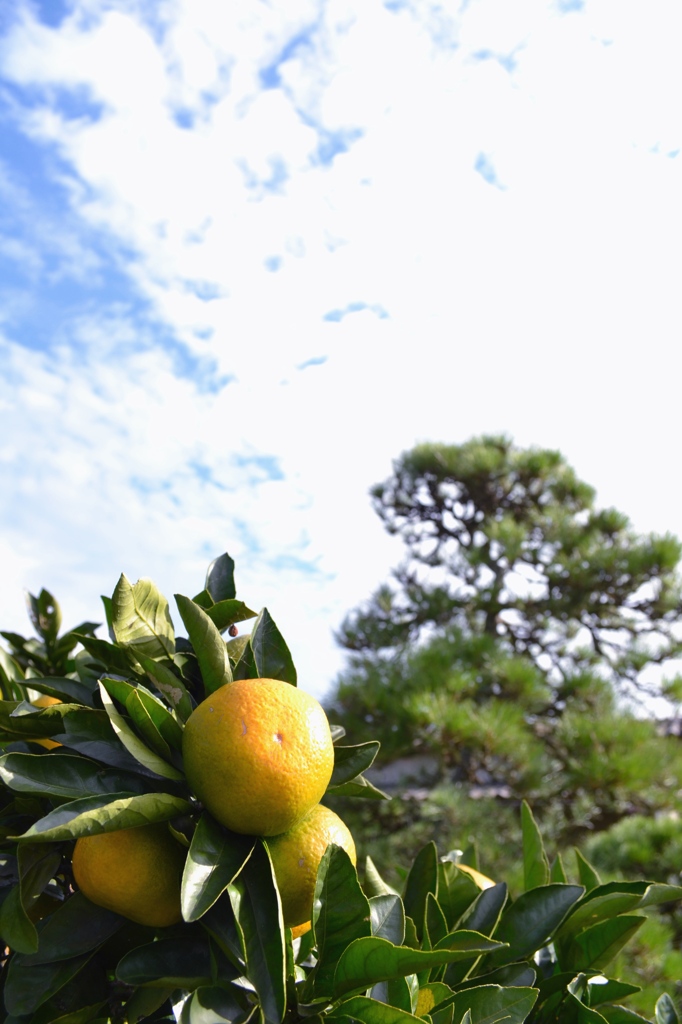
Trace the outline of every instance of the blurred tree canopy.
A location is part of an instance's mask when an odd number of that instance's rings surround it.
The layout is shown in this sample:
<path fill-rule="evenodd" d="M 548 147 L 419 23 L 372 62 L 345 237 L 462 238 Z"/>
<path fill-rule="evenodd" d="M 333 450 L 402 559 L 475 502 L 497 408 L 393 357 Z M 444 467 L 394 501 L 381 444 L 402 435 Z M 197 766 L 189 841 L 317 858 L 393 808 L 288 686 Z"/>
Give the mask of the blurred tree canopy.
<path fill-rule="evenodd" d="M 682 547 L 674 536 L 637 535 L 622 512 L 595 507 L 595 490 L 580 480 L 558 451 L 516 447 L 507 436 L 482 436 L 460 445 L 424 444 L 400 456 L 389 479 L 371 490 L 374 506 L 389 532 L 400 535 L 406 546 L 406 558 L 368 602 L 347 616 L 337 638 L 350 655 L 331 702 L 334 716 L 357 737 L 382 735 L 384 759 L 421 749 L 437 757 L 442 779 L 485 787 L 511 802 L 529 798 L 537 812 L 552 822 L 558 839 L 565 842 L 606 828 L 632 812 L 646 814 L 677 802 L 682 784 L 682 749 L 676 736 L 664 736 L 646 710 L 649 696 L 666 696 L 672 709 L 682 691 L 679 678 L 655 683 L 642 671 L 680 655 L 682 592 L 678 568 Z"/>

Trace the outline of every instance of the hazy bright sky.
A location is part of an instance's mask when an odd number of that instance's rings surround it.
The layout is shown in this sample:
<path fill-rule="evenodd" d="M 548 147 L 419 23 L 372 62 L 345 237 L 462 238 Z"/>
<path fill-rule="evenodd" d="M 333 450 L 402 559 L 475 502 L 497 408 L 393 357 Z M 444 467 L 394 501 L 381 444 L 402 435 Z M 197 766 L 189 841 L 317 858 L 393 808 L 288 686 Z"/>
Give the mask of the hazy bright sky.
<path fill-rule="evenodd" d="M 303 687 L 321 696 L 343 662 L 331 636 L 346 611 L 370 594 L 401 554 L 369 507 L 368 488 L 389 474 L 393 457 L 420 440 L 460 442 L 477 433 L 506 431 L 519 443 L 560 448 L 600 498 L 628 513 L 639 530 L 680 533 L 680 368 L 682 15 L 677 0 L 383 0 L 3 0 L 0 10 L 0 628 L 27 630 L 21 590 L 48 587 L 62 603 L 66 625 L 100 616 L 99 594 L 110 594 L 119 575 L 151 576 L 168 596 L 199 591 L 209 559 L 227 549 L 237 560 L 238 595 L 257 608 L 266 605 L 289 641 Z"/>

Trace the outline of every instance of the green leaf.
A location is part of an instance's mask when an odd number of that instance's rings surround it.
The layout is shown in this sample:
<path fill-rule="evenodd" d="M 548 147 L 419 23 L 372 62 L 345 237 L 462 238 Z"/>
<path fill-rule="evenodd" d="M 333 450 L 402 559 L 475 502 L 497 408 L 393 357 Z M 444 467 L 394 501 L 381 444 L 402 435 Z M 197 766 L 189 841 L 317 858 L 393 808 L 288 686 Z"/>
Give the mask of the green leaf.
<path fill-rule="evenodd" d="M 112 596 L 112 626 L 118 645 L 130 649 L 136 656 L 138 652 L 154 659 L 172 657 L 175 652 L 175 638 L 167 600 L 160 593 L 150 579 L 142 578 L 132 585 L 123 573 Z"/>
<path fill-rule="evenodd" d="M 419 988 L 416 975 L 411 975 L 405 978 L 393 979 L 387 982 L 381 982 L 371 988 L 370 993 L 371 998 L 390 1005 L 411 1014 L 416 1013 L 416 1004 L 419 993 Z"/>
<path fill-rule="evenodd" d="M 192 839 L 183 874 L 181 899 L 183 918 L 187 921 L 194 921 L 202 917 L 239 873 L 252 851 L 255 843 L 255 838 L 234 834 L 221 826 L 205 811 L 200 819 Z"/>
<path fill-rule="evenodd" d="M 216 985 L 212 986 L 201 986 L 194 991 L 184 1004 L 177 1024 L 238 1024 L 243 1024 L 254 1011 L 254 1006 L 247 1001 L 245 991 L 234 985 Z"/>
<path fill-rule="evenodd" d="M 527 801 L 523 800 L 521 810 L 522 831 L 523 839 L 524 883 L 526 891 L 549 884 L 549 866 L 541 834 Z"/>
<path fill-rule="evenodd" d="M 226 645 L 219 631 L 206 612 L 190 599 L 180 594 L 176 594 L 175 599 L 198 661 L 204 686 L 206 696 L 232 680 L 232 671 Z"/>
<path fill-rule="evenodd" d="M 334 746 L 334 767 L 329 787 L 332 788 L 353 780 L 371 766 L 380 748 L 380 743 L 376 741 L 371 741 L 353 746 L 344 746 L 338 745 Z"/>
<path fill-rule="evenodd" d="M 148 784 L 138 775 L 126 772 L 102 768 L 88 758 L 80 758 L 73 754 L 58 754 L 54 752 L 47 757 L 43 754 L 6 754 L 0 757 L 0 777 L 4 783 L 17 793 L 36 793 L 51 797 L 58 797 L 69 800 L 112 793 L 132 792 L 142 793 L 148 790 Z"/>
<path fill-rule="evenodd" d="M 429 941 L 429 948 L 433 947 L 448 934 L 448 925 L 442 910 L 432 892 L 427 894 L 425 920 L 426 934 Z"/>
<path fill-rule="evenodd" d="M 599 1011 L 604 1019 L 610 1024 L 650 1024 L 649 1018 L 645 1018 L 631 1010 L 621 1006 L 617 1005 L 604 1004 L 599 1006 Z"/>
<path fill-rule="evenodd" d="M 239 968 L 240 974 L 244 973 L 246 953 L 243 932 L 236 919 L 229 893 L 225 892 L 201 918 L 200 924 L 212 937 L 234 965 Z M 240 899 L 238 890 L 233 890 L 233 899 Z"/>
<path fill-rule="evenodd" d="M 419 851 L 416 857 L 406 880 L 405 891 L 403 899 L 406 913 L 415 923 L 418 938 L 421 942 L 423 935 L 427 897 L 430 892 L 437 897 L 438 893 L 438 856 L 436 847 L 434 842 L 430 842 Z"/>
<path fill-rule="evenodd" d="M 536 970 L 528 961 L 523 961 L 504 965 L 484 975 L 479 975 L 475 978 L 468 979 L 459 985 L 459 990 L 491 984 L 498 985 L 504 987 L 532 987 L 536 982 Z"/>
<path fill-rule="evenodd" d="M 459 923 L 461 927 L 476 931 L 489 936 L 493 934 L 507 899 L 507 887 L 505 883 L 500 883 L 481 891 L 475 900 L 463 915 Z"/>
<path fill-rule="evenodd" d="M 538 994 L 537 989 L 520 987 L 507 988 L 496 985 L 485 985 L 466 989 L 454 995 L 455 1019 L 461 1019 L 464 1014 L 471 1013 L 471 1024 L 495 1024 L 502 1021 L 506 1024 L 523 1024 L 535 1004 Z"/>
<path fill-rule="evenodd" d="M 338 1014 L 366 1024 L 417 1024 L 421 1019 L 402 1009 L 366 996 L 356 996 L 340 1004 Z M 332 1021 L 335 1015 L 331 1017 Z"/>
<path fill-rule="evenodd" d="M 453 936 L 449 936 L 450 943 L 449 948 L 441 948 L 430 951 L 417 950 L 404 946 L 395 946 L 387 940 L 376 937 L 367 937 L 356 939 L 342 953 L 335 972 L 333 996 L 337 998 L 353 991 L 358 991 L 380 982 L 415 973 L 441 965 L 469 958 L 476 953 L 484 953 L 499 948 L 498 943 L 472 932 L 462 931 Z"/>
<path fill-rule="evenodd" d="M 370 856 L 367 856 L 365 862 L 365 879 L 363 889 L 368 897 L 391 894 L 392 895 L 398 895 L 395 889 L 394 889 L 384 881 Z"/>
<path fill-rule="evenodd" d="M 236 589 L 234 579 L 235 561 L 225 552 L 209 564 L 205 582 L 205 588 L 209 593 L 213 601 L 217 603 L 222 601 L 234 599 L 236 595 Z"/>
<path fill-rule="evenodd" d="M 604 1024 L 605 1018 L 601 1013 L 596 1010 L 590 1008 L 583 1004 L 580 999 L 570 992 L 567 992 L 563 998 L 563 1002 L 561 1014 L 561 1019 L 568 1024 Z"/>
<path fill-rule="evenodd" d="M 369 898 L 371 935 L 387 939 L 396 945 L 402 945 L 405 937 L 405 915 L 402 901 L 397 894 L 382 894 Z"/>
<path fill-rule="evenodd" d="M 153 943 L 140 946 L 128 953 L 119 961 L 116 971 L 118 980 L 132 986 L 148 986 L 156 988 L 182 988 L 191 990 L 201 985 L 210 985 L 212 980 L 212 961 L 209 937 L 199 928 L 184 928 L 182 933 L 159 939 Z"/>
<path fill-rule="evenodd" d="M 89 707 L 93 707 L 93 692 L 92 688 L 74 679 L 55 677 L 44 678 L 30 678 L 30 688 L 44 694 L 56 698 L 66 703 L 79 703 Z"/>
<path fill-rule="evenodd" d="M 153 715 L 148 703 L 134 687 L 125 702 L 125 707 L 136 730 L 146 742 L 150 748 L 168 763 L 175 761 L 181 761 L 177 747 L 172 748 L 165 738 L 155 720 L 159 715 Z M 170 720 L 180 729 L 176 721 L 169 715 Z"/>
<path fill-rule="evenodd" d="M 455 863 L 448 861 L 441 861 L 438 865 L 438 900 L 448 923 L 448 927 L 452 929 L 471 905 L 477 900 L 481 891 L 469 875 L 459 871 Z"/>
<path fill-rule="evenodd" d="M 352 941 L 363 936 L 371 936 L 370 904 L 360 886 L 355 869 L 346 851 L 334 844 L 330 844 L 323 855 L 318 870 L 314 895 L 312 921 L 318 952 L 318 963 L 306 989 L 305 1001 L 312 987 L 316 996 L 330 995 L 332 991 L 336 966 L 342 953 Z"/>
<path fill-rule="evenodd" d="M 76 892 L 42 923 L 37 951 L 21 958 L 21 964 L 26 967 L 44 963 L 50 963 L 69 959 L 91 952 L 99 947 L 126 924 L 126 919 L 111 911 L 92 903 L 80 892 Z"/>
<path fill-rule="evenodd" d="M 611 1003 L 625 998 L 640 991 L 642 987 L 611 979 L 605 979 L 597 980 L 602 976 L 598 976 L 588 980 L 589 1002 L 590 1006 L 596 1006 L 602 1003 Z"/>
<path fill-rule="evenodd" d="M 509 948 L 493 954 L 485 960 L 489 969 L 504 963 L 522 959 L 539 949 L 554 933 L 570 909 L 584 892 L 583 886 L 551 884 L 524 893 L 504 911 L 494 935 L 496 939 L 509 944 Z"/>
<path fill-rule="evenodd" d="M 68 960 L 36 965 L 23 966 L 19 957 L 14 957 L 9 961 L 4 991 L 5 1006 L 10 1014 L 17 1017 L 32 1015 L 38 1008 L 69 983 L 86 965 L 95 953 L 91 952 Z"/>
<path fill-rule="evenodd" d="M 565 871 L 560 853 L 558 851 L 551 865 L 549 883 L 557 883 L 566 884 L 568 880 Z"/>
<path fill-rule="evenodd" d="M 235 623 L 248 620 L 257 617 L 257 613 L 248 607 L 244 602 L 236 600 L 224 600 L 207 607 L 202 605 L 214 624 L 222 634 L 229 626 Z"/>
<path fill-rule="evenodd" d="M 592 890 L 600 885 L 601 881 L 596 870 L 585 857 L 578 848 L 574 848 L 578 870 L 580 884 L 583 885 L 588 893 Z"/>
<path fill-rule="evenodd" d="M 183 722 L 187 721 L 194 708 L 192 700 L 181 678 L 174 669 L 174 662 L 155 661 L 143 655 L 138 654 L 138 659 L 142 667 L 153 684 L 176 711 Z"/>
<path fill-rule="evenodd" d="M 450 987 L 442 982 L 432 982 L 419 988 L 417 1007 L 414 1012 L 420 1017 L 427 1013 L 429 1014 L 442 1003 L 446 1001 L 451 1001 L 451 998 L 454 993 Z"/>
<path fill-rule="evenodd" d="M 167 762 L 143 743 L 136 734 L 126 718 L 119 713 L 108 691 L 110 684 L 115 693 L 116 685 L 121 681 L 104 678 L 99 682 L 100 695 L 115 734 L 129 753 L 147 769 L 164 778 L 176 780 L 181 780 L 185 778 L 182 772 Z"/>
<path fill-rule="evenodd" d="M 32 953 L 38 950 L 38 933 L 27 913 L 48 884 L 59 867 L 61 860 L 61 851 L 34 844 L 27 844 L 18 848 L 17 855 L 17 864 L 19 881 L 6 898 L 0 908 L 0 934 L 6 944 L 19 953 Z"/>
<path fill-rule="evenodd" d="M 377 788 L 363 775 L 358 775 L 352 780 L 330 789 L 331 794 L 335 796 L 355 797 L 374 800 L 387 800 L 391 797 Z"/>
<path fill-rule="evenodd" d="M 564 969 L 577 970 L 602 970 L 639 929 L 646 919 L 642 915 L 620 916 L 594 925 L 577 934 L 561 965 Z"/>
<path fill-rule="evenodd" d="M 62 617 L 59 604 L 47 590 L 42 589 L 37 599 L 31 593 L 26 593 L 26 602 L 29 614 L 34 627 L 40 636 L 50 645 L 54 644 L 61 626 Z"/>
<path fill-rule="evenodd" d="M 152 776 L 151 772 L 129 753 L 119 741 L 106 711 L 57 705 L 47 709 L 42 713 L 61 716 L 61 732 L 53 733 L 65 747 L 74 748 L 77 754 L 90 757 L 109 766 L 142 775 L 148 779 Z"/>
<path fill-rule="evenodd" d="M 267 608 L 263 608 L 257 618 L 249 639 L 249 645 L 251 649 L 256 669 L 260 678 L 272 678 L 287 682 L 295 686 L 297 682 L 297 675 L 289 649 Z"/>
<path fill-rule="evenodd" d="M 85 635 L 73 634 L 77 636 L 78 641 L 91 656 L 105 667 L 107 671 L 127 677 L 134 675 L 134 669 L 129 656 L 125 650 L 100 638 Z"/>
<path fill-rule="evenodd" d="M 150 728 L 149 722 L 150 718 L 153 728 L 154 742 L 161 738 L 164 749 L 172 748 L 177 751 L 182 750 L 182 728 L 172 714 L 159 699 L 140 683 L 133 684 L 126 681 L 106 678 L 103 681 L 110 696 L 124 704 L 136 725 L 148 732 Z"/>
<path fill-rule="evenodd" d="M 656 1024 L 679 1024 L 679 1018 L 673 1002 L 671 998 L 667 993 L 663 993 L 657 1001 L 655 1006 Z"/>
<path fill-rule="evenodd" d="M 258 994 L 265 1019 L 270 1024 L 281 1024 L 286 1008 L 286 957 L 281 903 L 269 854 L 263 842 L 258 840 L 242 871 L 227 889 L 235 916 L 243 934 L 246 954 L 246 975 Z"/>
<path fill-rule="evenodd" d="M 125 1003 L 125 1018 L 126 1024 L 135 1024 L 151 1015 L 164 1004 L 174 991 L 174 986 L 163 989 L 137 988 Z"/>
<path fill-rule="evenodd" d="M 139 794 L 121 793 L 81 798 L 59 806 L 37 821 L 22 835 L 16 838 L 24 842 L 54 842 L 144 825 L 153 822 L 165 821 L 188 812 L 191 808 L 190 804 L 182 798 L 161 792 Z"/>

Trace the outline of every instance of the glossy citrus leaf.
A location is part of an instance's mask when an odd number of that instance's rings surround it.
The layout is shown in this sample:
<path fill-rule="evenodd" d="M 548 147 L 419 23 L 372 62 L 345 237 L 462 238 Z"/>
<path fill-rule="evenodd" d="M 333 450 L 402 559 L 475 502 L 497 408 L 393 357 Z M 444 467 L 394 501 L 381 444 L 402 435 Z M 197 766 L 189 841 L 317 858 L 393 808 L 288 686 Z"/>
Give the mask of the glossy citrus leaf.
<path fill-rule="evenodd" d="M 204 610 L 190 599 L 180 594 L 176 594 L 175 599 L 198 661 L 204 686 L 204 691 L 207 696 L 222 686 L 232 681 L 232 671 L 226 645 L 218 629 Z"/>
<path fill-rule="evenodd" d="M 190 810 L 190 804 L 182 798 L 161 792 L 140 794 L 116 793 L 78 799 L 57 807 L 32 825 L 19 839 L 24 842 L 54 842 L 144 825 L 149 823 L 168 820 Z"/>
<path fill-rule="evenodd" d="M 304 992 L 304 1000 L 310 997 L 312 990 L 316 996 L 332 994 L 334 974 L 339 958 L 350 942 L 362 936 L 371 936 L 370 904 L 359 884 L 355 868 L 345 850 L 334 844 L 329 844 L 318 868 L 313 905 L 312 921 L 318 953 L 318 963 Z"/>
<path fill-rule="evenodd" d="M 523 847 L 524 881 L 525 890 L 529 890 L 549 883 L 549 866 L 541 834 L 530 808 L 524 799 L 521 808 L 521 815 Z"/>
<path fill-rule="evenodd" d="M 295 686 L 297 682 L 297 674 L 290 651 L 283 637 L 267 609 L 263 608 L 257 618 L 249 638 L 249 643 L 253 656 L 253 660 L 259 677 L 278 679 L 289 683 Z"/>
<path fill-rule="evenodd" d="M 397 894 L 384 894 L 371 897 L 369 901 L 370 911 L 371 934 L 391 941 L 396 945 L 402 945 L 405 937 L 405 915 L 402 901 Z"/>
<path fill-rule="evenodd" d="M 183 874 L 181 899 L 183 916 L 186 921 L 198 920 L 211 907 L 239 873 L 252 851 L 255 843 L 255 838 L 232 833 L 218 824 L 208 813 L 204 812 L 199 821 L 192 839 Z"/>
<path fill-rule="evenodd" d="M 423 934 L 427 897 L 430 892 L 437 897 L 438 889 L 438 856 L 435 843 L 429 842 L 418 853 L 409 872 L 406 882 L 403 900 L 406 914 L 415 922 L 418 937 L 421 942 Z"/>
<path fill-rule="evenodd" d="M 350 746 L 335 745 L 334 750 L 334 767 L 329 787 L 333 788 L 354 779 L 371 766 L 380 748 L 380 744 L 377 740 Z"/>
<path fill-rule="evenodd" d="M 139 579 L 134 585 L 122 574 L 112 596 L 112 626 L 118 645 L 131 650 L 135 655 L 139 652 L 153 658 L 172 657 L 175 651 L 175 638 L 167 600 L 158 590 L 152 581 L 147 578 Z"/>

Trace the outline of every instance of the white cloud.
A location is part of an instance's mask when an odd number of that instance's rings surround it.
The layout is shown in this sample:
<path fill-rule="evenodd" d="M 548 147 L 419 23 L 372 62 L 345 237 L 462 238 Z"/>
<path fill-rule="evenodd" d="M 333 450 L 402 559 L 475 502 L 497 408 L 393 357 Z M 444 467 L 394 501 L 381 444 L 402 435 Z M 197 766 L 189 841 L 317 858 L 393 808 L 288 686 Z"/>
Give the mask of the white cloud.
<path fill-rule="evenodd" d="M 26 6 L 1 46 L 0 67 L 26 104 L 22 127 L 37 144 L 59 153 L 73 239 L 94 237 L 152 306 L 145 318 L 123 303 L 95 317 L 90 307 L 70 321 L 76 335 L 48 351 L 29 352 L 6 338 L 1 358 L 11 371 L 0 384 L 9 429 L 0 442 L 0 479 L 12 494 L 2 521 L 19 560 L 1 591 L 0 613 L 11 616 L 17 576 L 26 570 L 31 586 L 52 585 L 75 601 L 113 587 L 117 573 L 154 576 L 163 588 L 199 589 L 205 563 L 226 546 L 237 558 L 243 598 L 270 605 L 314 691 L 321 692 L 340 662 L 328 634 L 345 610 L 368 593 L 399 555 L 370 511 L 366 489 L 389 472 L 391 458 L 420 439 L 461 440 L 478 431 L 508 430 L 520 441 L 560 447 L 605 499 L 632 513 L 639 527 L 682 531 L 670 465 L 675 456 L 677 388 L 670 345 L 679 334 L 678 263 L 671 255 L 679 229 L 679 160 L 665 155 L 679 146 L 678 73 L 671 6 L 654 1 L 645 29 L 636 10 L 596 0 L 564 16 L 554 2 L 483 0 L 456 6 L 310 1 L 280 8 L 177 0 L 160 8 L 161 25 L 146 26 L 135 4 L 78 5 L 57 30 L 39 24 Z M 229 383 L 203 391 L 177 373 L 177 342 Z M 261 455 L 276 459 L 284 478 L 259 481 Z M 165 351 L 161 323 L 176 343 Z M 331 311 L 347 311 L 337 322 L 322 319 Z M 313 681 L 315 658 L 325 666 Z"/>

